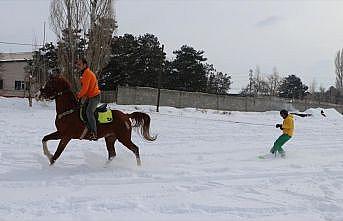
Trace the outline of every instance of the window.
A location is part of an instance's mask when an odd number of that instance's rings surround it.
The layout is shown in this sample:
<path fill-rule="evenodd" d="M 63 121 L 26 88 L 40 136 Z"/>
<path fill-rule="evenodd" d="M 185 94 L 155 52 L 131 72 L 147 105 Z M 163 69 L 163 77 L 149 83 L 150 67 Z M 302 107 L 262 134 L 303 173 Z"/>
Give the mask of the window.
<path fill-rule="evenodd" d="M 25 82 L 23 81 L 15 81 L 15 90 L 24 90 L 25 88 Z"/>
<path fill-rule="evenodd" d="M 0 79 L 0 89 L 3 89 L 3 81 L 4 80 Z"/>

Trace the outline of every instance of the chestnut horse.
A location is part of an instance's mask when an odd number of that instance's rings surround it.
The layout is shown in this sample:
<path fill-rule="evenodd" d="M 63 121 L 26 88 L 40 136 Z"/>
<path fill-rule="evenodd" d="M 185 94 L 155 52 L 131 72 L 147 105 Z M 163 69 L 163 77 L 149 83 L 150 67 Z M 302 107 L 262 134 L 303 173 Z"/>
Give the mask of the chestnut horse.
<path fill-rule="evenodd" d="M 55 100 L 56 104 L 56 116 L 55 123 L 57 131 L 45 136 L 42 140 L 44 156 L 45 154 L 47 156 L 51 166 L 56 161 L 64 150 L 66 146 L 71 139 L 80 139 L 81 136 L 86 126 L 80 119 L 80 106 L 76 97 L 72 91 L 69 82 L 60 76 L 51 76 L 43 87 L 39 90 L 39 97 L 51 100 Z M 112 112 L 113 122 L 102 124 L 97 123 L 97 132 L 98 138 L 105 138 L 106 145 L 108 153 L 108 160 L 112 160 L 116 155 L 114 144 L 117 139 L 125 146 L 134 153 L 136 157 L 137 165 L 141 165 L 139 149 L 131 140 L 132 127 L 138 127 L 144 139 L 149 141 L 153 141 L 157 138 L 150 135 L 150 116 L 141 112 L 134 112 L 129 115 L 118 110 L 111 110 Z M 60 140 L 57 149 L 53 155 L 48 151 L 47 142 L 50 140 Z M 88 131 L 84 138 L 85 139 L 90 140 L 90 135 Z"/>

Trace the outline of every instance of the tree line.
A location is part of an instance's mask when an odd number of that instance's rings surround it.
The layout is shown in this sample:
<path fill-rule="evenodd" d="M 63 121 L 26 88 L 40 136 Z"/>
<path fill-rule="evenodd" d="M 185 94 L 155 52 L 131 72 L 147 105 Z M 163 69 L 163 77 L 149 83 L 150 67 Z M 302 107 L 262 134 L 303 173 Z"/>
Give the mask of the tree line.
<path fill-rule="evenodd" d="M 343 88 L 340 86 L 343 78 L 343 61 L 341 61 L 342 57 L 340 57 L 342 52 L 339 52 L 336 58 L 336 64 L 342 64 L 336 68 L 336 87 L 331 86 L 327 89 L 321 86 L 317 90 L 317 86 L 314 80 L 310 86 L 308 86 L 302 82 L 301 78 L 294 74 L 290 74 L 285 77 L 281 77 L 281 75 L 275 67 L 271 74 L 262 74 L 259 67 L 256 66 L 255 70 L 249 69 L 249 82 L 247 86 L 243 88 L 240 94 L 243 96 L 275 96 L 294 99 L 305 99 L 320 102 L 327 102 L 339 104 L 343 104 Z"/>
<path fill-rule="evenodd" d="M 99 78 L 99 85 L 102 90 L 114 90 L 119 86 L 135 86 L 150 87 L 195 92 L 201 92 L 215 94 L 229 94 L 232 83 L 232 75 L 217 71 L 212 64 L 206 63 L 207 59 L 203 50 L 199 50 L 187 45 L 183 45 L 180 49 L 173 51 L 173 58 L 167 58 L 162 46 L 157 37 L 152 34 L 148 34 L 137 36 L 130 34 L 123 34 L 125 35 L 112 37 L 108 57 L 108 62 L 100 72 L 96 72 Z M 271 75 L 261 74 L 260 68 L 256 66 L 255 70 L 249 69 L 249 83 L 241 90 L 240 95 L 245 96 L 277 96 L 287 98 L 297 99 L 310 98 L 314 100 L 334 102 L 335 103 L 341 103 L 341 96 L 339 91 L 331 88 L 327 91 L 323 88 L 319 88 L 319 92 L 315 90 L 315 86 L 310 87 L 304 84 L 299 77 L 293 74 L 282 77 L 275 67 Z M 66 41 L 64 36 L 56 45 L 48 43 L 38 50 L 33 52 L 33 59 L 28 61 L 27 72 L 45 75 L 39 78 L 44 79 L 51 73 L 64 73 L 59 68 L 59 52 L 65 48 Z M 87 39 L 82 37 L 79 32 L 75 31 L 73 37 L 77 40 L 76 54 L 82 56 L 86 53 Z"/>
<path fill-rule="evenodd" d="M 99 85 L 102 90 L 114 90 L 118 85 L 155 87 L 177 90 L 222 94 L 228 94 L 231 83 L 231 75 L 217 71 L 212 64 L 206 63 L 207 59 L 204 55 L 204 51 L 195 49 L 189 45 L 184 45 L 179 49 L 173 52 L 175 58 L 169 59 L 166 58 L 166 53 L 162 50 L 162 46 L 157 37 L 151 34 L 147 34 L 139 36 L 134 36 L 130 34 L 125 34 L 122 36 L 116 36 L 112 38 L 110 46 L 110 51 L 108 55 L 108 61 L 102 70 L 96 73 L 99 79 Z M 64 37 L 56 45 L 49 43 L 33 53 L 33 59 L 28 62 L 27 71 L 31 73 L 39 73 L 46 76 L 40 77 L 43 79 L 50 73 L 63 72 L 59 67 L 58 51 L 65 49 L 65 42 Z M 81 37 L 78 32 L 74 32 L 73 38 L 79 38 L 76 52 L 80 56 L 84 56 L 87 43 L 87 39 Z"/>
<path fill-rule="evenodd" d="M 26 69 L 34 78 L 39 85 L 44 83 L 49 74 L 62 73 L 71 83 L 75 91 L 79 86 L 79 73 L 75 71 L 74 62 L 78 57 L 85 57 L 89 61 L 90 67 L 98 76 L 101 90 L 113 90 L 120 85 L 154 87 L 195 92 L 203 92 L 217 94 L 228 94 L 232 83 L 232 75 L 216 70 L 213 64 L 209 64 L 203 50 L 199 50 L 187 45 L 173 51 L 173 58 L 167 58 L 162 46 L 157 37 L 152 34 L 136 36 L 125 34 L 121 36 L 114 36 L 117 26 L 113 8 L 113 0 L 51 0 L 50 11 L 50 24 L 58 39 L 57 44 L 49 43 L 33 52 L 33 59 L 29 61 Z M 309 87 L 302 83 L 301 79 L 294 74 L 290 74 L 286 77 L 282 77 L 275 68 L 272 74 L 264 77 L 258 67 L 254 70 L 249 70 L 249 84 L 239 93 L 244 96 L 276 96 L 301 99 L 309 97 L 320 100 L 335 97 L 334 102 L 340 99 L 343 82 L 343 52 L 339 51 L 335 59 L 336 69 L 336 88 L 330 87 L 328 91 L 321 87 L 318 93 L 314 87 Z"/>
<path fill-rule="evenodd" d="M 310 94 L 308 90 L 310 88 L 304 84 L 299 77 L 293 74 L 287 76 L 282 78 L 280 74 L 275 67 L 273 70 L 273 73 L 269 75 L 262 75 L 259 67 L 256 66 L 255 70 L 249 69 L 249 82 L 247 86 L 243 88 L 240 94 L 244 96 L 277 96 L 286 98 L 301 99 Z"/>

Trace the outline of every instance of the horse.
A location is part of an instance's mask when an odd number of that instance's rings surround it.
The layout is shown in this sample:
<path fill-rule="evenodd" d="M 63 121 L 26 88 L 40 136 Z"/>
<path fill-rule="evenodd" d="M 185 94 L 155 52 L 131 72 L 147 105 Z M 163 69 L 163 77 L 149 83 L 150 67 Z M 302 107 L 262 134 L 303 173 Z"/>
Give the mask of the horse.
<path fill-rule="evenodd" d="M 56 108 L 56 112 L 55 125 L 58 130 L 45 136 L 44 136 L 42 140 L 44 155 L 48 158 L 50 165 L 53 165 L 62 153 L 71 139 L 81 139 L 81 137 L 87 140 L 91 140 L 91 134 L 88 132 L 84 135 L 86 125 L 80 118 L 80 105 L 75 95 L 71 89 L 71 84 L 63 77 L 59 75 L 54 76 L 50 76 L 45 84 L 38 92 L 38 97 L 48 100 L 55 100 Z M 118 110 L 112 110 L 111 108 L 113 122 L 102 124 L 97 123 L 97 132 L 98 138 L 104 138 L 105 140 L 108 153 L 108 161 L 111 161 L 116 155 L 115 147 L 114 145 L 117 139 L 125 146 L 135 154 L 137 166 L 141 166 L 141 161 L 138 146 L 133 143 L 131 139 L 132 128 L 138 128 L 140 133 L 145 140 L 150 141 L 155 141 L 157 137 L 150 135 L 150 117 L 148 114 L 141 112 L 135 112 L 128 114 Z M 46 143 L 50 140 L 60 140 L 57 148 L 54 154 L 51 154 Z"/>

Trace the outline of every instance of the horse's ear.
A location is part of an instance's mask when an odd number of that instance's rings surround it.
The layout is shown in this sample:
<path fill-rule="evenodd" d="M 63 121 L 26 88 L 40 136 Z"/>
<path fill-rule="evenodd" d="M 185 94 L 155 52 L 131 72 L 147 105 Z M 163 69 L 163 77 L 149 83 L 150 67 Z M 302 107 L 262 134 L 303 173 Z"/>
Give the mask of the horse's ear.
<path fill-rule="evenodd" d="M 51 75 L 49 75 L 46 81 L 46 83 L 52 81 L 53 80 L 53 76 Z"/>
<path fill-rule="evenodd" d="M 64 78 L 62 74 L 57 74 L 53 75 L 54 82 L 55 81 L 59 81 L 60 82 L 64 80 Z"/>
<path fill-rule="evenodd" d="M 64 81 L 65 81 L 65 77 L 61 74 L 57 74 L 59 75 L 56 75 L 59 80 Z"/>

